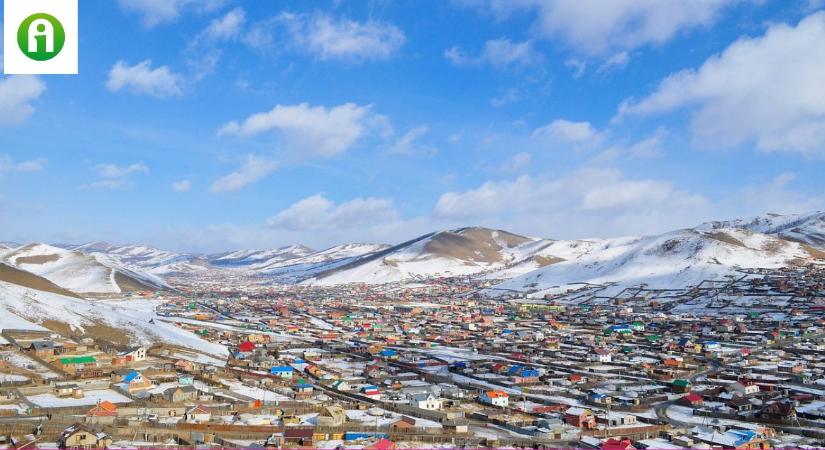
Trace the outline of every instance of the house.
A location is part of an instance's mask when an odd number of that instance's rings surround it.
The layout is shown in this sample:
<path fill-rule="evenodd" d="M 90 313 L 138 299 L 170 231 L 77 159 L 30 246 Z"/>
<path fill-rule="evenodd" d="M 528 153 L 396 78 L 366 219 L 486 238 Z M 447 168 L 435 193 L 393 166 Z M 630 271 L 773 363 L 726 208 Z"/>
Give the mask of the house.
<path fill-rule="evenodd" d="M 198 405 L 188 409 L 185 413 L 185 421 L 192 423 L 205 423 L 211 421 L 211 409 L 203 405 Z"/>
<path fill-rule="evenodd" d="M 598 423 L 604 423 L 609 426 L 614 427 L 632 425 L 636 424 L 637 422 L 636 416 L 629 414 L 623 414 L 615 412 L 611 412 L 605 415 L 600 414 L 595 416 Z"/>
<path fill-rule="evenodd" d="M 765 441 L 757 432 L 750 430 L 731 429 L 723 433 L 715 431 L 706 431 L 694 434 L 695 439 L 725 450 L 767 449 L 771 448 L 770 444 Z"/>
<path fill-rule="evenodd" d="M 337 427 L 343 425 L 346 420 L 346 415 L 342 406 L 338 405 L 324 407 L 317 417 L 317 425 L 323 427 Z"/>
<path fill-rule="evenodd" d="M 796 420 L 797 414 L 793 401 L 788 400 L 784 400 L 769 404 L 762 409 L 760 416 L 769 419 L 778 419 L 788 421 Z"/>
<path fill-rule="evenodd" d="M 63 398 L 70 397 L 78 399 L 84 397 L 83 389 L 76 384 L 61 384 L 55 386 L 55 395 Z"/>
<path fill-rule="evenodd" d="M 702 406 L 704 402 L 702 396 L 696 393 L 689 393 L 678 400 L 678 403 L 684 406 L 695 407 Z"/>
<path fill-rule="evenodd" d="M 678 393 L 685 393 L 690 392 L 691 388 L 691 384 L 688 380 L 684 379 L 676 379 L 671 384 L 671 388 L 673 392 Z"/>
<path fill-rule="evenodd" d="M 352 389 L 352 388 L 349 383 L 345 380 L 337 380 L 332 383 L 332 388 L 339 391 L 348 391 Z"/>
<path fill-rule="evenodd" d="M 141 362 L 146 360 L 147 354 L 147 348 L 140 346 L 131 347 L 120 353 L 119 356 L 123 357 L 129 362 Z"/>
<path fill-rule="evenodd" d="M 594 350 L 589 356 L 590 360 L 595 362 L 604 363 L 608 363 L 612 361 L 612 357 L 611 352 L 605 349 L 599 348 Z"/>
<path fill-rule="evenodd" d="M 566 423 L 572 426 L 585 429 L 594 429 L 596 425 L 596 420 L 593 414 L 590 410 L 579 407 L 571 407 L 566 410 L 564 414 L 564 419 Z"/>
<path fill-rule="evenodd" d="M 635 448 L 632 444 L 632 441 L 629 439 L 624 439 L 610 438 L 602 443 L 601 448 L 603 450 L 635 450 Z"/>
<path fill-rule="evenodd" d="M 415 428 L 416 423 L 416 419 L 407 416 L 403 416 L 396 421 L 391 423 L 390 426 L 391 429 L 410 429 Z"/>
<path fill-rule="evenodd" d="M 28 350 L 38 357 L 42 358 L 46 358 L 51 357 L 57 354 L 58 349 L 55 343 L 50 341 L 36 341 L 29 344 Z"/>
<path fill-rule="evenodd" d="M 294 369 L 289 366 L 276 366 L 271 368 L 270 374 L 274 375 L 283 379 L 289 379 L 293 378 L 294 374 Z"/>
<path fill-rule="evenodd" d="M 380 438 L 380 439 L 373 443 L 364 447 L 364 450 L 393 450 L 396 448 L 396 444 L 388 439 L 384 438 Z"/>
<path fill-rule="evenodd" d="M 107 434 L 102 432 L 98 433 L 93 432 L 80 423 L 76 423 L 63 431 L 57 442 L 60 449 L 78 449 L 101 448 L 106 448 L 111 445 L 112 440 Z"/>
<path fill-rule="evenodd" d="M 733 410 L 738 413 L 742 413 L 752 411 L 754 405 L 747 398 L 740 396 L 736 396 L 726 402 L 725 405 Z"/>
<path fill-rule="evenodd" d="M 127 375 L 123 377 L 123 382 L 126 387 L 126 389 L 129 393 L 133 393 L 145 390 L 151 389 L 153 385 L 151 381 L 143 376 L 140 372 L 136 371 L 130 371 Z"/>
<path fill-rule="evenodd" d="M 310 447 L 313 445 L 314 429 L 285 428 L 283 437 L 284 439 L 284 446 L 289 447 L 299 446 L 306 447 Z"/>
<path fill-rule="evenodd" d="M 86 423 L 97 424 L 105 424 L 110 425 L 114 423 L 118 414 L 116 405 L 108 401 L 102 401 L 90 409 L 86 414 Z"/>
<path fill-rule="evenodd" d="M 69 357 L 64 357 L 57 360 L 62 371 L 70 374 L 74 374 L 81 372 L 90 368 L 94 368 L 98 367 L 98 362 L 94 356 L 73 356 Z"/>
<path fill-rule="evenodd" d="M 249 353 L 253 352 L 255 348 L 255 344 L 249 341 L 245 341 L 240 344 L 238 348 L 239 352 L 245 353 Z"/>
<path fill-rule="evenodd" d="M 314 389 L 313 385 L 305 383 L 299 383 L 292 388 L 295 392 L 295 399 L 304 399 L 309 398 L 312 394 Z"/>
<path fill-rule="evenodd" d="M 431 393 L 420 393 L 414 394 L 409 398 L 409 404 L 414 407 L 427 410 L 437 410 L 441 409 L 442 405 L 442 400 L 437 397 Z"/>
<path fill-rule="evenodd" d="M 729 384 L 727 388 L 730 391 L 742 396 L 748 396 L 753 395 L 759 392 L 759 388 L 753 381 L 742 378 L 740 378 L 737 382 Z"/>
<path fill-rule="evenodd" d="M 501 390 L 489 390 L 483 392 L 479 397 L 479 401 L 482 403 L 498 407 L 507 407 L 509 404 L 509 394 Z"/>
<path fill-rule="evenodd" d="M 371 385 L 367 385 L 360 388 L 359 391 L 362 395 L 375 400 L 381 400 L 381 393 L 377 386 Z"/>
<path fill-rule="evenodd" d="M 163 391 L 163 398 L 167 401 L 175 403 L 179 403 L 197 400 L 198 395 L 198 391 L 195 387 L 190 385 L 190 386 L 171 387 Z"/>

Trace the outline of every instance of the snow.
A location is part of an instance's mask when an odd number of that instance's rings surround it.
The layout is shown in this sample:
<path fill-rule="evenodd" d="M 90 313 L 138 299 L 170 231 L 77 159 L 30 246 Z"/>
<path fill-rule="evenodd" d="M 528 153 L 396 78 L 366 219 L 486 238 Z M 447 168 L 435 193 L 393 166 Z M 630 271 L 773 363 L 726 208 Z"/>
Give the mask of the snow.
<path fill-rule="evenodd" d="M 4 255 L 3 260 L 16 268 L 30 272 L 45 278 L 63 288 L 79 293 L 120 293 L 121 289 L 115 281 L 115 274 L 119 273 L 135 279 L 150 286 L 165 287 L 165 282 L 153 275 L 136 271 L 123 267 L 114 260 L 103 254 L 93 254 L 89 255 L 44 244 L 31 244 L 19 248 Z M 32 257 L 42 259 L 36 262 L 30 262 Z"/>
<path fill-rule="evenodd" d="M 680 230 L 651 237 L 607 239 L 575 259 L 548 266 L 504 282 L 489 291 L 492 295 L 510 291 L 530 291 L 537 295 L 548 293 L 560 293 L 570 289 L 581 287 L 581 283 L 602 285 L 616 283 L 604 291 L 602 295 L 611 295 L 627 287 L 645 284 L 649 289 L 664 288 L 682 288 L 696 285 L 706 279 L 721 279 L 727 276 L 742 277 L 735 268 L 775 268 L 787 265 L 791 260 L 809 257 L 808 253 L 798 243 L 785 241 L 774 237 L 736 229 L 721 229 L 710 234 L 694 230 Z"/>
<path fill-rule="evenodd" d="M 131 403 L 132 400 L 112 390 L 102 390 L 84 391 L 84 398 L 60 398 L 52 394 L 39 394 L 26 397 L 28 400 L 40 407 L 65 407 L 93 405 L 103 401 L 109 401 L 115 404 L 120 404 Z"/>
<path fill-rule="evenodd" d="M 83 331 L 85 325 L 93 323 L 104 323 L 116 328 L 130 331 L 137 343 L 148 345 L 161 342 L 176 345 L 207 354 L 224 361 L 228 356 L 228 349 L 222 345 L 209 342 L 190 332 L 163 321 L 153 312 L 162 300 L 138 299 L 95 301 L 74 298 L 35 290 L 0 281 L 0 311 L 5 311 L 0 316 L 0 329 L 21 329 L 42 331 L 46 329 L 41 325 L 43 321 L 52 320 L 67 324 L 74 329 Z"/>

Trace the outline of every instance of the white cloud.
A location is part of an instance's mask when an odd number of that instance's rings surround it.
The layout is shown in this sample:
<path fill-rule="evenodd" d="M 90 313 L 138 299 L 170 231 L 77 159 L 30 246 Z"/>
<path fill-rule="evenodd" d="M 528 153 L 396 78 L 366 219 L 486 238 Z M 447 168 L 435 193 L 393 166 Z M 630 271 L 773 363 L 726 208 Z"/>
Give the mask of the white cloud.
<path fill-rule="evenodd" d="M 558 119 L 544 126 L 535 129 L 532 134 L 533 138 L 547 142 L 566 143 L 584 146 L 596 145 L 602 142 L 605 137 L 604 133 L 597 130 L 593 127 L 591 123 L 584 121 L 579 122 L 562 119 Z"/>
<path fill-rule="evenodd" d="M 306 103 L 295 105 L 278 105 L 270 111 L 253 115 L 241 122 L 232 121 L 222 126 L 218 131 L 218 135 L 233 135 L 248 137 L 273 130 L 277 131 L 288 148 L 294 152 L 312 156 L 331 157 L 345 152 L 363 136 L 370 125 L 370 107 L 348 103 L 333 107 L 311 106 Z"/>
<path fill-rule="evenodd" d="M 111 190 L 128 189 L 133 187 L 134 183 L 131 178 L 134 175 L 149 173 L 149 169 L 143 162 L 139 162 L 126 166 L 121 166 L 109 163 L 94 165 L 93 170 L 101 179 L 81 185 L 81 189 L 104 189 Z"/>
<path fill-rule="evenodd" d="M 455 46 L 445 50 L 444 55 L 446 59 L 455 65 L 475 65 L 488 64 L 497 68 L 502 68 L 510 66 L 521 66 L 528 65 L 541 59 L 541 55 L 534 50 L 532 42 L 528 41 L 520 42 L 514 42 L 505 38 L 493 40 L 489 40 L 485 42 L 482 52 L 477 56 L 472 56 L 468 55 L 459 47 Z"/>
<path fill-rule="evenodd" d="M 135 94 L 148 95 L 158 98 L 162 98 L 170 96 L 179 96 L 183 94 L 181 86 L 182 77 L 174 73 L 166 66 L 161 66 L 154 69 L 151 68 L 151 60 L 146 60 L 131 67 L 121 60 L 116 63 L 110 71 L 106 85 L 107 89 L 113 92 L 126 90 Z"/>
<path fill-rule="evenodd" d="M 181 14 L 184 10 L 193 10 L 197 12 L 208 12 L 213 11 L 223 6 L 228 0 L 119 0 L 120 7 L 125 11 L 139 14 L 143 19 L 143 23 L 148 29 L 159 24 L 174 22 Z"/>
<path fill-rule="evenodd" d="M 238 38 L 246 23 L 246 13 L 242 8 L 238 7 L 226 13 L 223 17 L 213 20 L 203 32 L 203 37 L 207 39 L 216 40 L 224 40 Z"/>
<path fill-rule="evenodd" d="M 534 32 L 540 36 L 561 41 L 578 52 L 600 56 L 624 50 L 630 50 L 647 45 L 658 45 L 669 41 L 681 31 L 712 25 L 726 6 L 737 3 L 742 0 L 614 0 L 608 1 L 586 0 L 477 0 L 462 2 L 491 13 L 503 19 L 517 11 L 532 11 L 535 15 Z"/>
<path fill-rule="evenodd" d="M 262 156 L 250 154 L 246 156 L 237 170 L 215 181 L 211 188 L 213 192 L 228 192 L 237 191 L 265 177 L 276 170 L 280 166 L 277 161 Z"/>
<path fill-rule="evenodd" d="M 43 170 L 48 162 L 46 158 L 39 158 L 18 162 L 15 161 L 10 155 L 4 154 L 0 154 L 0 175 L 7 172 L 30 173 L 39 172 Z"/>
<path fill-rule="evenodd" d="M 41 95 L 45 91 L 46 87 L 45 83 L 35 76 L 25 75 L 19 75 L 0 79 L 0 126 L 18 125 L 24 122 L 33 114 L 34 108 L 31 103 Z"/>
<path fill-rule="evenodd" d="M 185 179 L 179 181 L 173 182 L 171 186 L 172 190 L 176 192 L 187 192 L 192 189 L 192 185 L 191 180 Z"/>
<path fill-rule="evenodd" d="M 267 222 L 270 227 L 295 231 L 312 230 L 324 230 L 363 227 L 398 219 L 398 214 L 391 200 L 380 198 L 355 198 L 344 203 L 336 204 L 326 198 L 323 194 L 319 193 L 301 200 L 271 217 Z"/>
<path fill-rule="evenodd" d="M 692 131 L 698 145 L 714 148 L 729 148 L 752 140 L 758 149 L 765 151 L 787 151 L 819 156 L 825 156 L 825 47 L 825 11 L 807 17 L 796 26 L 781 24 L 771 26 L 763 36 L 754 38 L 741 38 L 719 54 L 710 58 L 698 69 L 681 71 L 664 79 L 654 93 L 640 100 L 627 99 L 620 107 L 616 120 L 626 116 L 661 113 L 683 108 L 693 108 Z"/>
<path fill-rule="evenodd" d="M 388 153 L 409 156 L 416 155 L 431 156 L 437 153 L 437 149 L 431 145 L 419 142 L 420 140 L 430 129 L 426 126 L 419 126 L 411 129 L 393 142 L 388 149 Z"/>
<path fill-rule="evenodd" d="M 664 128 L 659 127 L 651 135 L 637 142 L 628 143 L 624 142 L 619 142 L 612 145 L 596 157 L 596 161 L 606 162 L 621 157 L 627 157 L 633 159 L 644 159 L 655 158 L 661 156 L 663 152 L 662 148 L 668 135 L 668 131 Z"/>
<path fill-rule="evenodd" d="M 322 60 L 366 61 L 388 59 L 400 49 L 406 41 L 405 33 L 393 24 L 372 20 L 360 22 L 344 18 L 335 18 L 326 14 L 302 14 L 284 13 L 279 18 L 279 22 L 285 25 L 292 39 L 298 48 Z M 271 42 L 272 38 L 266 31 L 259 29 L 249 37 L 252 45 Z"/>
<path fill-rule="evenodd" d="M 133 174 L 145 174 L 149 172 L 148 168 L 142 161 L 128 166 L 119 166 L 115 164 L 97 164 L 94 169 L 101 176 L 105 178 L 121 178 Z"/>
<path fill-rule="evenodd" d="M 523 232 L 554 237 L 581 237 L 662 232 L 674 228 L 688 225 L 706 217 L 710 204 L 704 196 L 676 189 L 668 181 L 652 179 L 627 179 L 618 169 L 584 168 L 559 178 L 536 178 L 524 175 L 513 180 L 489 181 L 475 188 L 460 192 L 447 192 L 438 199 L 433 212 L 435 218 L 464 224 L 473 222 L 508 228 Z"/>
<path fill-rule="evenodd" d="M 532 161 L 532 155 L 527 152 L 521 152 L 514 155 L 510 158 L 504 163 L 503 168 L 505 172 L 518 172 L 524 169 L 530 165 Z"/>

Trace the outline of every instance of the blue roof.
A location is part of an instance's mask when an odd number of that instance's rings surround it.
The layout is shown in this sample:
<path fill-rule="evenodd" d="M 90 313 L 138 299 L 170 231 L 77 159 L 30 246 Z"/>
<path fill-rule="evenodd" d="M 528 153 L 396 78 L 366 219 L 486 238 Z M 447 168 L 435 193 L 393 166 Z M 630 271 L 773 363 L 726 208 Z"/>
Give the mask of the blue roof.
<path fill-rule="evenodd" d="M 139 372 L 135 371 L 133 371 L 129 373 L 124 377 L 124 381 L 128 383 L 129 382 L 133 381 L 135 379 L 139 376 L 140 376 Z"/>
<path fill-rule="evenodd" d="M 274 366 L 276 367 L 272 367 L 270 372 L 273 373 L 279 373 L 292 372 L 294 368 L 287 366 Z"/>

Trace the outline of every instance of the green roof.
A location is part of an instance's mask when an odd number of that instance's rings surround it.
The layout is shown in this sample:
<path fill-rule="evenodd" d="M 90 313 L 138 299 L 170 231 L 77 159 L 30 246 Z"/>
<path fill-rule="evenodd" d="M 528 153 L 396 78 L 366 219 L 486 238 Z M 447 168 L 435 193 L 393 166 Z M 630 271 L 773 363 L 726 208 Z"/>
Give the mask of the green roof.
<path fill-rule="evenodd" d="M 60 358 L 60 362 L 64 365 L 75 364 L 80 364 L 95 363 L 97 359 L 93 356 L 80 356 L 76 357 L 68 357 Z"/>
<path fill-rule="evenodd" d="M 681 387 L 685 387 L 689 385 L 690 384 L 688 380 L 682 379 L 678 379 L 674 381 L 673 380 L 673 385 Z"/>

